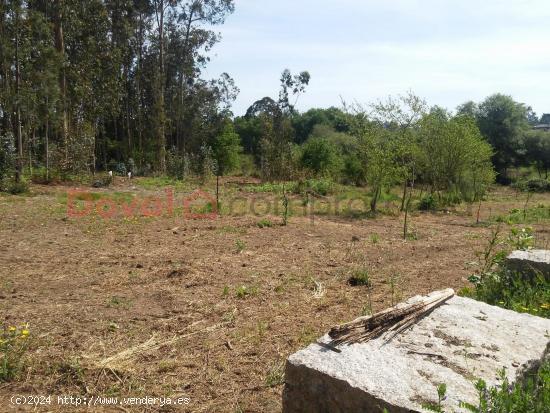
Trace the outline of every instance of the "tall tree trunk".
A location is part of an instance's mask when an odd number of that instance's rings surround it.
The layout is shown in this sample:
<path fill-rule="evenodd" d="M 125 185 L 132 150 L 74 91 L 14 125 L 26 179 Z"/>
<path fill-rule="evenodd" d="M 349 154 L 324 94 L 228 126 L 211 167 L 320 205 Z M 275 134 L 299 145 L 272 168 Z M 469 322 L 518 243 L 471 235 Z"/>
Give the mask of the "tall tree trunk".
<path fill-rule="evenodd" d="M 63 63 L 59 78 L 60 98 L 62 117 L 62 140 L 64 147 L 64 152 L 65 162 L 68 162 L 68 131 L 69 127 L 68 123 L 67 102 L 67 98 L 66 96 L 67 92 L 66 79 L 65 64 Z M 56 14 L 54 20 L 55 44 L 56 49 L 64 61 L 65 55 L 64 37 L 62 24 L 63 16 L 62 9 L 63 5 L 61 0 L 56 0 Z"/>
<path fill-rule="evenodd" d="M 159 69 L 158 112 L 157 116 L 158 128 L 157 135 L 158 157 L 159 170 L 162 174 L 166 174 L 166 148 L 165 125 L 165 96 L 164 55 L 164 24 L 165 2 L 164 0 L 156 0 L 156 11 L 158 30 L 159 52 Z"/>
<path fill-rule="evenodd" d="M 49 179 L 49 113 L 46 114 L 45 125 L 45 154 L 46 174 L 46 180 L 48 183 Z M 46 99 L 46 106 L 48 106 L 48 99 Z"/>
<path fill-rule="evenodd" d="M 140 155 L 139 160 L 139 166 L 142 167 L 143 143 L 143 130 L 142 113 L 143 101 L 141 89 L 142 70 L 142 66 L 143 44 L 144 43 L 143 36 L 143 17 L 141 13 L 139 15 L 139 22 L 138 39 L 139 43 L 138 52 L 137 66 L 136 83 L 137 105 L 137 121 L 138 143 L 138 147 Z"/>
<path fill-rule="evenodd" d="M 15 178 L 16 182 L 20 182 L 23 168 L 23 152 L 22 131 L 20 105 L 20 73 L 19 50 L 19 7 L 16 5 L 15 20 L 15 70 L 16 80 L 15 84 L 16 100 L 16 120 L 15 124 L 16 132 L 17 156 Z"/>

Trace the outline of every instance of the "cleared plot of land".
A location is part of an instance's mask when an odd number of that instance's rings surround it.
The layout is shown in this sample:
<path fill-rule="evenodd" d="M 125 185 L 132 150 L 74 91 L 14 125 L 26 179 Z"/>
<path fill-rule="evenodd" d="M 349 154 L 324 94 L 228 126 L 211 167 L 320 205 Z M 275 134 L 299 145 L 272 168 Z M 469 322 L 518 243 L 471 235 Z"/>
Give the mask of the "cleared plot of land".
<path fill-rule="evenodd" d="M 28 322 L 33 336 L 26 370 L 21 380 L 0 386 L 0 403 L 5 406 L 12 394 L 76 394 L 134 396 L 185 396 L 191 399 L 188 412 L 280 411 L 284 358 L 324 334 L 331 326 L 350 320 L 369 310 L 378 311 L 401 299 L 447 287 L 459 289 L 467 284 L 466 277 L 476 269 L 476 252 L 485 245 L 491 229 L 474 225 L 475 218 L 462 212 L 414 214 L 411 221 L 417 240 L 402 240 L 402 217 L 382 215 L 375 219 L 354 219 L 323 214 L 312 219 L 295 215 L 288 226 L 280 226 L 280 216 L 222 216 L 214 220 L 190 220 L 175 216 L 129 219 L 101 219 L 96 214 L 81 218 L 66 218 L 64 187 L 33 187 L 34 197 L 0 197 L 0 309 L 3 321 L 8 324 Z M 482 208 L 482 219 L 524 206 L 525 200 L 511 191 L 499 189 Z M 123 197 L 127 191 L 142 196 L 152 195 L 152 189 L 135 189 L 123 184 L 104 193 Z M 547 247 L 550 237 L 547 221 L 533 224 L 541 248 Z M 351 274 L 368 271 L 371 287 L 349 285 Z M 550 204 L 549 195 L 534 195 L 529 204 Z M 232 191 L 247 200 L 257 196 L 243 187 Z M 265 217 L 274 225 L 257 225 Z M 180 411 L 165 407 L 162 411 Z"/>

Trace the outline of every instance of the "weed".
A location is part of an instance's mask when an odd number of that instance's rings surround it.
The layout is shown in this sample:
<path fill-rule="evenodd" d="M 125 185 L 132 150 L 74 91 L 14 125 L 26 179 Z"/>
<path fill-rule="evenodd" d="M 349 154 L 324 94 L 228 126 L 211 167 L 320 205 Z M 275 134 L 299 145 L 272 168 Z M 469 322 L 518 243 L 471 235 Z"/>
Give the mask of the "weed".
<path fill-rule="evenodd" d="M 13 380 L 18 374 L 22 367 L 23 358 L 28 348 L 28 342 L 30 334 L 27 325 L 19 327 L 13 326 L 7 326 L 0 324 L 0 382 L 5 382 Z"/>
<path fill-rule="evenodd" d="M 506 413 L 536 413 L 549 412 L 550 400 L 550 361 L 546 361 L 541 366 L 536 373 L 526 379 L 511 385 L 506 375 L 505 369 L 501 370 L 499 374 L 501 385 L 488 388 L 486 382 L 480 378 L 474 385 L 478 393 L 478 405 L 476 406 L 469 403 L 461 402 L 458 406 L 474 413 L 489 413 L 493 412 Z"/>
<path fill-rule="evenodd" d="M 269 228 L 273 226 L 273 223 L 268 219 L 265 218 L 261 220 L 257 223 L 257 226 L 260 228 Z"/>
<path fill-rule="evenodd" d="M 126 309 L 130 308 L 131 304 L 130 300 L 124 297 L 114 296 L 112 296 L 109 301 L 108 304 L 109 307 L 121 308 Z"/>
<path fill-rule="evenodd" d="M 369 275 L 368 270 L 364 268 L 360 268 L 362 269 L 358 269 L 354 270 L 352 274 L 348 280 L 348 284 L 352 286 L 365 286 L 370 287 L 371 283 Z"/>
<path fill-rule="evenodd" d="M 239 239 L 238 238 L 235 242 L 237 252 L 240 253 L 246 248 L 246 246 L 245 242 Z"/>
<path fill-rule="evenodd" d="M 374 245 L 378 244 L 380 240 L 380 236 L 377 234 L 375 233 L 371 235 L 370 240 L 373 245 Z"/>
<path fill-rule="evenodd" d="M 228 285 L 224 286 L 222 294 L 223 297 L 227 297 L 229 294 L 230 289 Z"/>
<path fill-rule="evenodd" d="M 447 391 L 447 386 L 443 383 L 437 386 L 438 402 L 436 403 L 427 403 L 423 404 L 423 408 L 427 409 L 427 410 L 435 412 L 444 413 L 444 411 L 442 405 L 443 400 L 445 400 Z"/>
<path fill-rule="evenodd" d="M 298 344 L 302 346 L 306 346 L 316 341 L 318 333 L 312 328 L 310 327 L 303 327 L 298 338 Z"/>
<path fill-rule="evenodd" d="M 370 300 L 366 305 L 364 305 L 361 312 L 361 316 L 366 317 L 364 316 L 369 316 L 373 314 L 371 302 L 370 304 Z"/>
<path fill-rule="evenodd" d="M 401 299 L 401 295 L 399 290 L 400 282 L 400 278 L 399 274 L 396 274 L 392 273 L 392 274 L 389 278 L 389 282 L 391 294 L 391 304 L 392 306 L 396 305 L 399 300 Z"/>
<path fill-rule="evenodd" d="M 257 325 L 257 329 L 258 337 L 260 340 L 261 341 L 264 337 L 266 333 L 269 328 L 269 323 L 267 322 L 262 321 L 258 321 Z"/>
<path fill-rule="evenodd" d="M 313 297 L 317 299 L 321 298 L 325 295 L 326 291 L 324 284 L 310 277 L 313 284 Z"/>
<path fill-rule="evenodd" d="M 167 373 L 176 370 L 178 366 L 178 364 L 175 360 L 165 359 L 166 360 L 161 360 L 158 365 L 157 371 L 162 374 L 163 373 Z"/>
<path fill-rule="evenodd" d="M 270 368 L 268 372 L 265 380 L 267 387 L 275 387 L 284 383 L 284 362 L 279 362 L 281 363 L 276 363 Z"/>
<path fill-rule="evenodd" d="M 28 183 L 24 180 L 23 179 L 18 182 L 9 180 L 4 186 L 1 181 L 0 184 L 0 190 L 5 190 L 3 191 L 7 192 L 12 195 L 19 195 L 27 193 L 29 191 L 29 187 Z"/>
<path fill-rule="evenodd" d="M 529 208 L 521 209 L 514 209 L 510 210 L 508 214 L 498 216 L 494 219 L 498 222 L 506 223 L 511 225 L 514 224 L 530 224 L 535 223 L 546 222 L 550 221 L 550 205 L 539 204 L 539 205 Z"/>
<path fill-rule="evenodd" d="M 245 299 L 246 297 L 256 295 L 258 291 L 256 287 L 248 287 L 243 285 L 243 286 L 238 287 L 236 290 L 236 297 L 239 299 Z"/>
<path fill-rule="evenodd" d="M 418 240 L 418 234 L 415 228 L 411 226 L 410 229 L 407 230 L 405 237 L 406 240 L 410 241 L 414 241 Z"/>
<path fill-rule="evenodd" d="M 509 244 L 515 249 L 522 250 L 528 250 L 534 246 L 535 240 L 533 233 L 533 229 L 530 227 L 523 228 L 512 228 L 508 240 Z"/>
<path fill-rule="evenodd" d="M 109 332 L 113 332 L 117 331 L 120 328 L 118 324 L 114 322 L 110 322 L 108 326 L 108 330 Z"/>
<path fill-rule="evenodd" d="M 233 310 L 226 313 L 222 316 L 222 320 L 224 323 L 233 324 L 234 324 L 236 319 L 237 313 L 237 308 L 234 308 Z"/>
<path fill-rule="evenodd" d="M 474 288 L 469 288 L 461 290 L 460 294 L 493 305 L 523 313 L 528 313 L 543 317 L 550 318 L 550 281 L 540 273 L 528 274 L 523 274 L 511 271 L 501 266 L 499 269 L 485 276 L 474 284 Z"/>

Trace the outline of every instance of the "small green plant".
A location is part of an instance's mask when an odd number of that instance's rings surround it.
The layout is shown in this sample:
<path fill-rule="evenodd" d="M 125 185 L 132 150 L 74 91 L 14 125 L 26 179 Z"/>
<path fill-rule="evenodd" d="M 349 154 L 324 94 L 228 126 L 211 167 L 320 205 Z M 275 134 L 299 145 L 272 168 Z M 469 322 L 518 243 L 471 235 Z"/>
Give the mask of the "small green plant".
<path fill-rule="evenodd" d="M 414 241 L 418 240 L 418 234 L 415 228 L 411 226 L 407 229 L 407 231 L 405 235 L 405 239 L 409 241 Z"/>
<path fill-rule="evenodd" d="M 23 358 L 28 348 L 28 342 L 30 334 L 27 326 L 15 327 L 17 326 L 7 326 L 0 324 L 0 382 L 6 382 L 14 379 L 22 368 Z"/>
<path fill-rule="evenodd" d="M 530 208 L 520 209 L 513 209 L 509 211 L 507 215 L 500 215 L 495 218 L 497 222 L 507 223 L 511 225 L 516 224 L 532 224 L 537 223 L 546 222 L 550 221 L 550 205 L 546 205 L 542 203 Z"/>
<path fill-rule="evenodd" d="M 371 283 L 368 271 L 367 269 L 361 268 L 362 269 L 358 269 L 354 270 L 352 274 L 348 280 L 348 283 L 352 286 L 365 286 L 370 287 Z"/>
<path fill-rule="evenodd" d="M 239 239 L 238 238 L 235 242 L 236 249 L 238 253 L 241 253 L 246 247 L 246 246 L 245 242 Z"/>
<path fill-rule="evenodd" d="M 229 286 L 225 285 L 222 292 L 222 296 L 225 297 L 229 296 L 229 292 L 230 290 Z"/>
<path fill-rule="evenodd" d="M 375 233 L 371 235 L 370 239 L 372 244 L 375 245 L 380 241 L 380 236 L 377 234 Z"/>
<path fill-rule="evenodd" d="M 108 304 L 109 307 L 122 308 L 126 309 L 130 308 L 131 304 L 130 300 L 124 297 L 116 296 L 112 296 L 109 301 Z"/>
<path fill-rule="evenodd" d="M 508 240 L 509 244 L 515 249 L 520 250 L 528 250 L 534 246 L 535 240 L 533 233 L 533 228 L 529 227 L 523 228 L 512 228 Z"/>
<path fill-rule="evenodd" d="M 442 402 L 445 400 L 447 391 L 447 387 L 445 383 L 442 383 L 437 386 L 438 402 L 436 403 L 427 403 L 423 404 L 423 408 L 435 412 L 444 413 Z"/>
<path fill-rule="evenodd" d="M 284 384 L 284 362 L 280 363 L 275 363 L 269 370 L 265 379 L 267 387 L 275 387 Z"/>
<path fill-rule="evenodd" d="M 501 236 L 501 223 L 493 231 L 486 248 L 477 254 L 480 261 L 480 270 L 469 277 L 469 281 L 473 284 L 473 288 L 466 288 L 460 291 L 460 294 L 493 305 L 519 312 L 545 317 L 550 317 L 550 282 L 544 275 L 534 271 L 527 273 L 520 273 L 507 268 L 504 264 L 504 260 L 510 249 L 529 248 L 533 243 L 532 228 L 512 228 L 508 236 Z"/>
<path fill-rule="evenodd" d="M 546 413 L 550 412 L 550 361 L 546 361 L 541 366 L 536 373 L 526 379 L 511 385 L 504 369 L 499 372 L 501 385 L 489 388 L 484 380 L 480 379 L 476 382 L 475 387 L 478 393 L 478 406 L 463 402 L 459 406 L 473 413 Z"/>
<path fill-rule="evenodd" d="M 273 223 L 268 219 L 265 218 L 261 220 L 257 223 L 257 226 L 260 228 L 269 228 L 273 226 Z"/>
<path fill-rule="evenodd" d="M 108 330 L 109 332 L 113 332 L 117 331 L 120 328 L 118 324 L 114 322 L 110 322 L 108 326 Z"/>
<path fill-rule="evenodd" d="M 249 286 L 242 285 L 236 289 L 236 297 L 239 299 L 244 299 L 248 297 L 249 296 L 258 294 L 257 293 L 257 288 L 255 287 L 247 287 Z"/>

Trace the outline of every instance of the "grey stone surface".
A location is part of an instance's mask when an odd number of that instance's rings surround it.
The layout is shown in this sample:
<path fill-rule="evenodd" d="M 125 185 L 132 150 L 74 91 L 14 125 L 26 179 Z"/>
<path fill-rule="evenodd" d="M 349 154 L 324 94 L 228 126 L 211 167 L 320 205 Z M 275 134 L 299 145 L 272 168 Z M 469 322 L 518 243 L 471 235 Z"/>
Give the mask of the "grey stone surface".
<path fill-rule="evenodd" d="M 550 250 L 538 250 L 518 251 L 520 250 L 513 252 L 507 257 L 506 264 L 508 268 L 526 273 L 540 272 L 548 279 L 550 279 Z"/>
<path fill-rule="evenodd" d="M 314 412 L 380 412 L 386 407 L 390 413 L 413 412 L 426 412 L 422 407 L 424 403 L 437 401 L 436 386 L 441 383 L 447 384 L 448 397 L 444 402 L 445 412 L 463 412 L 459 405 L 462 400 L 476 405 L 477 397 L 473 382 L 477 378 L 484 378 L 490 386 L 498 384 L 498 372 L 504 367 L 511 382 L 518 379 L 548 354 L 550 335 L 550 320 L 509 311 L 480 302 L 456 296 L 389 343 L 384 344 L 382 338 L 365 343 L 339 346 L 340 354 L 321 345 L 331 342 L 327 334 L 316 343 L 290 356 L 287 361 L 283 397 L 283 413 Z"/>

